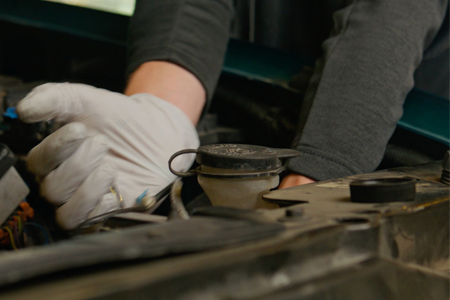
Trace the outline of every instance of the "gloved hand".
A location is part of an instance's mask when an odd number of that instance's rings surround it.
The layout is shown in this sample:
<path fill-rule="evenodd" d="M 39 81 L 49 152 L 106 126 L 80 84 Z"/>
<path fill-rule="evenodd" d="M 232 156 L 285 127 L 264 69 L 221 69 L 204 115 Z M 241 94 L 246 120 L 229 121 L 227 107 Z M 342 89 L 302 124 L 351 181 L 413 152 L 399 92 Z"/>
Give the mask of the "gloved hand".
<path fill-rule="evenodd" d="M 129 207 L 135 205 L 135 199 L 148 189 L 149 195 L 154 195 L 174 180 L 175 176 L 168 170 L 168 158 L 177 151 L 188 148 L 197 148 L 199 144 L 197 133 L 192 123 L 182 111 L 173 105 L 150 94 L 136 94 L 131 97 L 86 85 L 65 83 L 59 84 L 49 83 L 36 88 L 18 104 L 17 111 L 21 120 L 28 123 L 53 119 L 67 124 L 56 131 L 31 150 L 28 156 L 28 169 L 41 178 L 41 194 L 57 207 L 56 216 L 57 221 L 64 230 L 73 229 L 88 218 L 122 207 Z M 176 170 L 187 170 L 192 164 L 194 157 L 184 155 L 174 161 L 173 165 Z M 111 186 L 123 196 L 124 201 L 120 205 L 110 190 Z"/>

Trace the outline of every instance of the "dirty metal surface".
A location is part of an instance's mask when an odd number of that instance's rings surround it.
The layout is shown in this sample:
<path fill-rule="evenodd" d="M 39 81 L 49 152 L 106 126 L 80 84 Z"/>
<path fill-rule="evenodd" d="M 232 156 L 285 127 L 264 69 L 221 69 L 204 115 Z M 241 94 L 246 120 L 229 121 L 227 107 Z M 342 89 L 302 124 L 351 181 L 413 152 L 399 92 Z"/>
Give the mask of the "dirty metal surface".
<path fill-rule="evenodd" d="M 0 257 L 1 299 L 21 299 L 28 297 L 37 299 L 275 299 L 449 299 L 449 201 L 448 186 L 438 182 L 440 168 L 433 164 L 416 168 L 405 168 L 368 174 L 273 192 L 266 195 L 266 199 L 289 201 L 300 204 L 274 210 L 247 211 L 212 209 L 202 211 L 203 217 L 194 217 L 189 220 L 142 226 L 95 236 L 81 237 L 49 247 Z M 377 178 L 384 177 L 412 177 L 417 179 L 417 192 L 415 201 L 402 203 L 365 204 L 349 202 L 349 190 L 345 187 L 352 179 Z M 33 269 L 33 273 L 8 272 L 8 270 L 22 270 Z M 54 269 L 48 270 L 50 260 Z"/>

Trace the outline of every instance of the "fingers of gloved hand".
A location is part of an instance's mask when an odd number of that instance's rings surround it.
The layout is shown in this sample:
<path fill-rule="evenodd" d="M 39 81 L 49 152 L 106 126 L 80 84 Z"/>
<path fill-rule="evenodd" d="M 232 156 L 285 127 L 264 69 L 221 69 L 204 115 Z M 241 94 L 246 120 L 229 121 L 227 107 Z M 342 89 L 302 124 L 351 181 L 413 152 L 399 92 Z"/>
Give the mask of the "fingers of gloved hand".
<path fill-rule="evenodd" d="M 130 97 L 137 103 L 141 103 L 150 108 L 145 111 L 145 118 L 141 117 L 143 119 L 152 121 L 152 127 L 151 135 L 145 139 L 145 143 L 141 148 L 146 147 L 145 153 L 149 153 L 149 161 L 156 162 L 159 174 L 171 181 L 174 175 L 169 171 L 167 163 L 171 155 L 176 152 L 183 149 L 196 149 L 199 145 L 199 140 L 197 132 L 194 126 L 190 120 L 182 110 L 168 102 L 149 94 L 137 94 Z M 182 155 L 173 160 L 173 168 L 179 171 L 184 171 L 188 169 L 195 159 L 195 155 Z"/>
<path fill-rule="evenodd" d="M 55 119 L 62 122 L 70 122 L 84 114 L 86 111 L 84 103 L 96 89 L 90 86 L 80 84 L 60 83 L 48 83 L 37 87 L 22 100 L 21 100 L 17 106 L 17 112 L 21 120 L 27 123 L 31 123 Z"/>
<path fill-rule="evenodd" d="M 91 174 L 88 177 L 68 201 L 57 209 L 56 214 L 56 220 L 63 230 L 70 230 L 75 228 L 84 221 L 85 221 L 91 212 L 99 203 L 103 196 L 110 193 L 110 187 L 113 186 L 115 179 L 115 169 L 113 165 L 105 163 L 101 165 Z"/>
<path fill-rule="evenodd" d="M 118 201 L 117 197 L 119 197 L 111 193 L 108 193 L 101 198 L 98 204 L 89 214 L 87 218 L 88 219 L 92 218 L 99 215 L 107 213 L 114 210 L 121 209 L 121 207 Z"/>
<path fill-rule="evenodd" d="M 107 137 L 103 135 L 98 134 L 84 140 L 74 153 L 64 161 L 54 170 L 43 179 L 41 185 L 41 194 L 51 203 L 58 206 L 63 204 L 74 194 L 76 190 L 97 167 L 101 164 L 109 149 L 109 142 Z"/>
<path fill-rule="evenodd" d="M 28 169 L 33 173 L 39 176 L 45 176 L 48 174 L 71 155 L 81 144 L 87 136 L 87 130 L 84 124 L 78 123 L 71 123 L 59 129 L 47 137 L 38 145 L 31 150 L 28 155 Z"/>

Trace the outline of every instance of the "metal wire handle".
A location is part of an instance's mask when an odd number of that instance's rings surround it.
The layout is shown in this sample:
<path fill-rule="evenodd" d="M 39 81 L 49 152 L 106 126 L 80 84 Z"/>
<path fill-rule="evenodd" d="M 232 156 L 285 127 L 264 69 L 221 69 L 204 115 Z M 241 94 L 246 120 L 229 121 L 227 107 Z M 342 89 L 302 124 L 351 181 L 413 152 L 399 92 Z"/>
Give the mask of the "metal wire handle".
<path fill-rule="evenodd" d="M 191 176 L 196 175 L 196 171 L 193 169 L 186 172 L 179 172 L 173 169 L 171 165 L 173 160 L 177 157 L 184 154 L 195 154 L 197 153 L 197 149 L 184 149 L 173 154 L 170 158 L 168 162 L 169 166 L 169 170 L 174 174 L 180 177 L 187 177 Z"/>

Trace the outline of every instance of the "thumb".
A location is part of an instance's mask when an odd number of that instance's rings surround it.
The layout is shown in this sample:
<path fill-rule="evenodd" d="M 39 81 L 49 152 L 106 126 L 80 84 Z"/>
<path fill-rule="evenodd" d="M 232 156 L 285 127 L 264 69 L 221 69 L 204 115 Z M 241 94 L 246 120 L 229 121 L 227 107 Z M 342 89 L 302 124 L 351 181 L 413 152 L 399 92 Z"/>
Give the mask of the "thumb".
<path fill-rule="evenodd" d="M 48 83 L 37 87 L 30 92 L 17 106 L 17 112 L 21 120 L 27 123 L 31 123 L 55 119 L 61 122 L 70 122 L 80 116 L 85 111 L 83 103 L 86 98 L 85 95 L 93 91 L 96 88 L 89 86 L 80 84 L 60 83 Z"/>

